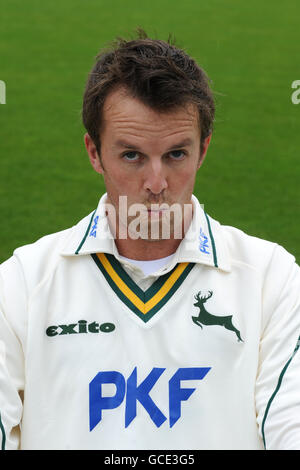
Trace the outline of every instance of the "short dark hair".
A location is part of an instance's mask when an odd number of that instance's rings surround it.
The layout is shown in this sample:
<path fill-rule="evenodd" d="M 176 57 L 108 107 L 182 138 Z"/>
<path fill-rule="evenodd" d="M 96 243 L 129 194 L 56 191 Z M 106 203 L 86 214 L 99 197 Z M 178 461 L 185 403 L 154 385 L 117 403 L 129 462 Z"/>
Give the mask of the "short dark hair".
<path fill-rule="evenodd" d="M 212 131 L 215 111 L 215 107 L 213 95 L 209 85 L 209 79 L 204 70 L 183 50 L 175 46 L 171 36 L 166 41 L 149 38 L 144 30 L 138 28 L 138 38 L 130 40 L 118 38 L 114 41 L 108 50 L 101 51 L 96 58 L 96 62 L 89 75 L 84 92 L 82 114 L 83 124 L 95 145 L 100 158 L 100 135 L 102 120 L 102 112 L 105 99 L 112 90 L 121 86 L 127 89 L 131 95 L 158 112 L 164 112 L 193 103 L 197 106 L 199 114 L 199 121 L 201 136 L 201 153 L 204 140 Z"/>

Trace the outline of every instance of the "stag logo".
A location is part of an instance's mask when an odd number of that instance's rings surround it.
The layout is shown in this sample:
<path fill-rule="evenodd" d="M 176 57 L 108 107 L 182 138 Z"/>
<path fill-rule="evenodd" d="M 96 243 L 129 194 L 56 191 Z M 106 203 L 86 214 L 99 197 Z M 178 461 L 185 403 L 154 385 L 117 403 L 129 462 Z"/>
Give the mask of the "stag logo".
<path fill-rule="evenodd" d="M 209 313 L 205 308 L 204 304 L 208 299 L 212 297 L 213 293 L 212 291 L 209 291 L 208 295 L 204 296 L 201 296 L 201 291 L 194 297 L 196 301 L 193 305 L 200 309 L 198 316 L 192 316 L 192 321 L 203 329 L 203 325 L 209 326 L 210 325 L 218 325 L 223 326 L 227 329 L 233 331 L 236 335 L 239 341 L 243 341 L 240 335 L 240 332 L 234 326 L 232 322 L 232 315 L 228 316 L 219 316 Z"/>

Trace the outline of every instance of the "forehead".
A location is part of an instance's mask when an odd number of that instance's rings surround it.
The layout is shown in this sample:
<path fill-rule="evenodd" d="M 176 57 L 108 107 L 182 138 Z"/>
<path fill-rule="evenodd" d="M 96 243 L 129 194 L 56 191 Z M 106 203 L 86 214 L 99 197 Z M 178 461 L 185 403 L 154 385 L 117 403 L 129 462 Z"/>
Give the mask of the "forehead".
<path fill-rule="evenodd" d="M 166 139 L 179 136 L 200 137 L 200 130 L 198 114 L 198 110 L 196 106 L 190 103 L 183 107 L 175 108 L 166 112 L 159 112 L 151 108 L 143 103 L 138 99 L 132 96 L 123 89 L 117 89 L 109 94 L 104 102 L 102 118 L 102 123 L 101 135 L 105 134 L 111 137 L 118 137 L 121 135 L 135 137 L 167 138 Z"/>

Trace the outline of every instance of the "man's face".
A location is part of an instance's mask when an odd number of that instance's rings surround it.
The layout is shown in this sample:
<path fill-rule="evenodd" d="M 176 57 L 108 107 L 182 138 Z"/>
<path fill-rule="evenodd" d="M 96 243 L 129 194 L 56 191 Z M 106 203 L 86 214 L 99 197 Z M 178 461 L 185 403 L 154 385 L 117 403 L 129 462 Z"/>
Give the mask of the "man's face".
<path fill-rule="evenodd" d="M 101 159 L 99 159 L 95 146 L 87 133 L 85 137 L 85 142 L 92 165 L 97 172 L 103 174 L 109 202 L 115 207 L 117 215 L 124 221 L 124 214 L 119 214 L 119 196 L 127 196 L 127 208 L 136 203 L 143 204 L 146 208 L 145 216 L 148 220 L 159 221 L 169 212 L 160 210 L 150 210 L 153 204 L 160 205 L 164 203 L 164 207 L 176 204 L 183 208 L 186 203 L 190 205 L 196 173 L 202 162 L 209 143 L 210 137 L 206 139 L 203 152 L 200 157 L 200 134 L 197 109 L 193 104 L 167 113 L 159 113 L 146 106 L 142 102 L 126 93 L 123 89 L 113 91 L 105 100 L 103 112 L 103 125 L 100 136 L 101 146 Z M 127 216 L 127 227 L 132 218 Z"/>

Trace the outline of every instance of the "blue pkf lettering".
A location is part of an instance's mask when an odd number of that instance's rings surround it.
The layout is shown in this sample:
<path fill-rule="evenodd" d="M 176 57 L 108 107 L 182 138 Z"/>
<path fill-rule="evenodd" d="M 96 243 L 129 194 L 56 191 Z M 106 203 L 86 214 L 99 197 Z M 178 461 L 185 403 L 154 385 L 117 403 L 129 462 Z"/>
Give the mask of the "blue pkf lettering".
<path fill-rule="evenodd" d="M 89 401 L 90 423 L 90 432 L 94 429 L 97 424 L 101 422 L 103 410 L 111 410 L 120 406 L 125 398 L 125 427 L 127 428 L 135 418 L 137 414 L 137 401 L 142 405 L 149 415 L 154 424 L 159 428 L 167 419 L 166 417 L 149 395 L 154 386 L 156 385 L 160 377 L 164 372 L 166 368 L 153 368 L 146 378 L 138 385 L 137 374 L 137 368 L 136 367 L 126 381 L 124 377 L 120 372 L 114 371 L 99 372 L 89 384 Z M 181 417 L 181 402 L 189 399 L 196 389 L 194 388 L 181 388 L 181 380 L 201 380 L 206 376 L 211 367 L 194 367 L 192 368 L 179 368 L 169 381 L 169 423 L 170 429 Z M 107 397 L 102 395 L 102 384 L 114 384 L 116 388 L 115 396 Z"/>
<path fill-rule="evenodd" d="M 89 384 L 90 410 L 90 431 L 101 421 L 102 417 L 102 409 L 113 409 L 118 407 L 122 402 L 124 398 L 125 392 L 125 380 L 122 374 L 116 371 L 105 371 L 103 372 L 99 372 Z M 108 384 L 108 383 L 116 385 L 116 394 L 111 397 L 102 397 L 102 384 Z"/>
<path fill-rule="evenodd" d="M 97 231 L 97 227 L 99 218 L 99 216 L 96 216 L 94 220 L 94 223 L 92 227 L 91 231 L 89 235 L 90 237 L 94 237 L 96 238 Z"/>
<path fill-rule="evenodd" d="M 208 238 L 203 231 L 201 227 L 200 230 L 199 239 L 200 243 L 199 245 L 199 249 L 202 253 L 209 254 L 210 254 L 209 249 L 209 243 Z"/>
<path fill-rule="evenodd" d="M 165 369 L 163 368 L 153 368 L 151 372 L 141 384 L 137 387 L 137 369 L 136 367 L 127 381 L 127 393 L 125 417 L 125 428 L 129 425 L 136 416 L 137 412 L 137 400 L 141 403 L 157 427 L 160 427 L 163 422 L 167 419 L 150 397 L 149 393 Z"/>
<path fill-rule="evenodd" d="M 192 394 L 196 389 L 194 388 L 181 388 L 180 384 L 181 380 L 202 380 L 206 375 L 211 368 L 179 368 L 170 380 L 169 383 L 169 404 L 170 426 L 171 428 L 177 421 L 181 415 L 181 401 L 186 401 Z"/>

